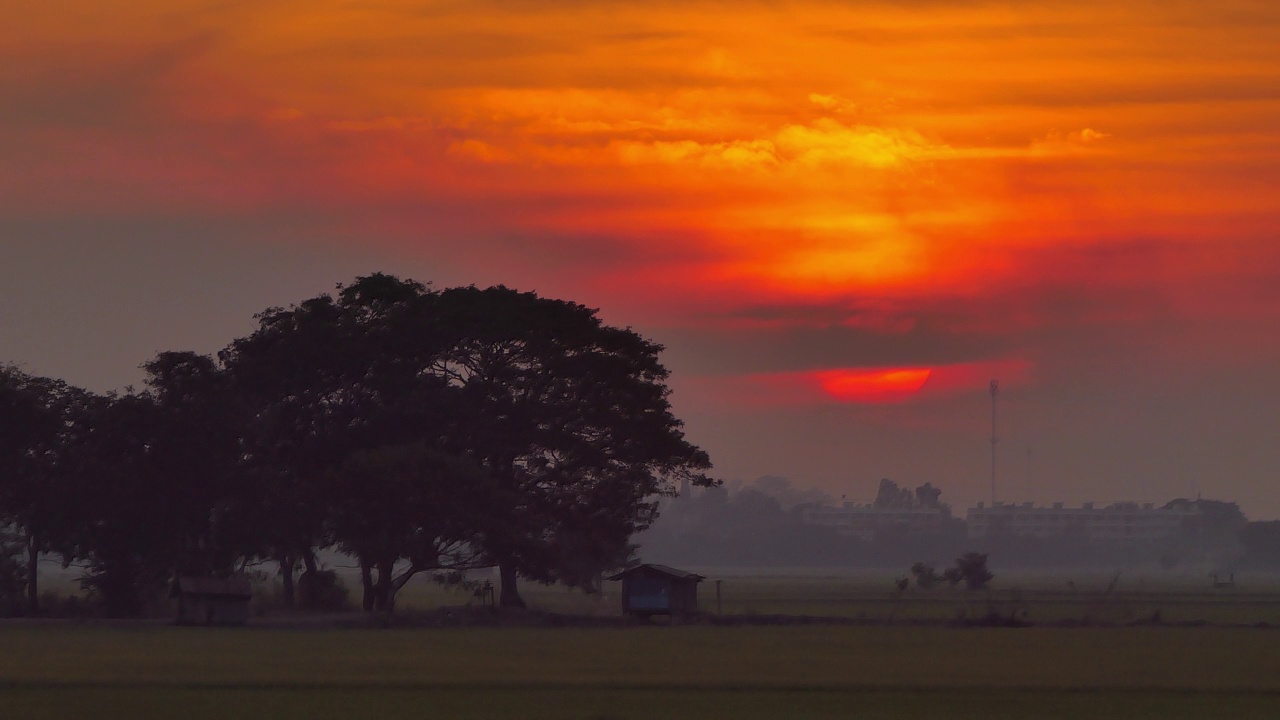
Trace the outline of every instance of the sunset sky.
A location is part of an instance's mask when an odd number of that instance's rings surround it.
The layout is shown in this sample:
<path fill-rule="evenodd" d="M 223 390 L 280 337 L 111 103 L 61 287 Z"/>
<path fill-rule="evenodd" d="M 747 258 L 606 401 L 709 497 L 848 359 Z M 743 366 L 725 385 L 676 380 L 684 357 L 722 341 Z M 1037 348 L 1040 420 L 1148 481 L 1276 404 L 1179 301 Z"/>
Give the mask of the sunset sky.
<path fill-rule="evenodd" d="M 675 409 L 727 479 L 774 474 L 851 499 L 869 499 L 882 476 L 913 486 L 931 481 L 958 510 L 989 496 L 990 379 L 1000 379 L 998 499 L 1013 501 L 1163 501 L 1192 493 L 1238 501 L 1252 520 L 1280 518 L 1280 4 L 1270 0 L 1069 2 L 476 0 L 43 2 L 0 1 L 0 361 L 102 391 L 140 382 L 139 364 L 163 349 L 213 351 L 251 330 L 255 311 L 296 302 L 378 269 L 442 286 L 497 283 L 579 301 L 665 345 Z"/>

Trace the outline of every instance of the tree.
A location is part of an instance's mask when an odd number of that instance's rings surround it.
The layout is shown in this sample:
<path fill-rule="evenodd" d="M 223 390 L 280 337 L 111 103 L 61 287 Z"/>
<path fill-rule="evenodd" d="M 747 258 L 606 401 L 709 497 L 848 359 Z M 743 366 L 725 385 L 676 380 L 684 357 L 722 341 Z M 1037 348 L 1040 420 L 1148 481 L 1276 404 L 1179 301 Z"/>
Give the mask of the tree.
<path fill-rule="evenodd" d="M 294 570 L 300 560 L 315 572 L 314 549 L 331 544 L 325 533 L 325 515 L 331 496 L 324 484 L 347 456 L 349 441 L 369 403 L 364 403 L 356 380 L 365 370 L 356 353 L 363 349 L 351 318 L 326 294 L 288 309 L 270 308 L 257 316 L 259 327 L 248 337 L 237 339 L 219 355 L 229 372 L 236 395 L 245 403 L 247 414 L 244 453 L 245 467 L 261 488 L 259 509 L 265 552 L 279 563 L 286 604 L 294 603 Z"/>
<path fill-rule="evenodd" d="M 442 453 L 421 442 L 415 445 L 389 446 L 355 453 L 343 465 L 332 485 L 335 502 L 330 511 L 331 532 L 341 548 L 362 560 L 366 611 L 392 612 L 396 593 L 418 573 L 429 571 L 459 572 L 486 565 L 474 541 L 475 517 L 487 511 L 484 473 L 468 459 Z M 377 569 L 377 584 L 368 570 Z"/>
<path fill-rule="evenodd" d="M 168 478 L 159 473 L 154 454 L 163 423 L 153 399 L 145 394 L 130 394 L 93 397 L 76 419 L 73 439 L 67 448 L 63 469 L 67 486 L 75 491 L 75 501 L 65 506 L 74 528 L 68 539 L 67 558 L 86 560 L 89 571 L 81 583 L 99 596 L 106 614 L 112 617 L 136 616 L 142 612 L 148 595 L 160 589 L 172 573 L 171 554 L 176 526 L 164 515 L 180 503 L 181 478 Z"/>
<path fill-rule="evenodd" d="M 935 585 L 937 581 L 943 578 L 937 574 L 934 567 L 921 562 L 915 562 L 911 568 L 911 572 L 916 580 L 917 587 L 923 590 L 931 589 Z"/>
<path fill-rule="evenodd" d="M 68 500 L 57 484 L 56 469 L 67 441 L 70 419 L 89 394 L 62 381 L 28 374 L 13 366 L 0 366 L 0 530 L 9 535 L 9 550 L 20 549 L 22 557 L 21 570 L 15 580 L 26 588 L 26 614 L 36 615 L 39 611 L 38 564 L 40 555 L 60 547 L 67 527 L 66 515 L 59 506 Z"/>
<path fill-rule="evenodd" d="M 581 547 L 586 537 L 603 549 L 597 560 L 613 562 L 624 550 L 631 535 L 649 526 L 656 514 L 656 496 L 673 495 L 676 481 L 687 477 L 693 485 L 715 485 L 703 472 L 711 466 L 705 453 L 685 440 L 668 402 L 667 371 L 657 359 L 662 348 L 630 330 L 605 326 L 591 309 L 573 303 L 547 299 L 499 286 L 483 290 L 472 287 L 446 290 L 438 298 L 443 327 L 454 336 L 436 371 L 462 392 L 463 423 L 458 447 L 475 454 L 495 482 L 505 512 L 490 518 L 481 535 L 485 550 L 499 568 L 502 582 L 500 602 L 503 606 L 523 606 L 515 582 L 518 574 L 535 580 L 575 582 L 583 573 L 566 576 L 556 554 L 564 548 Z"/>
<path fill-rule="evenodd" d="M 273 495 L 266 505 L 278 509 L 274 539 L 288 590 L 294 556 L 309 559 L 313 548 L 336 542 L 360 554 L 368 607 L 391 602 L 387 589 L 406 577 L 394 574 L 397 558 L 417 567 L 406 539 L 465 542 L 501 570 L 503 605 L 520 605 L 515 576 L 592 588 L 598 574 L 630 554 L 630 536 L 653 521 L 658 495 L 671 494 L 678 479 L 709 486 L 707 455 L 686 441 L 667 401 L 666 371 L 656 359 L 661 348 L 631 331 L 607 327 L 587 307 L 502 288 L 459 288 L 438 293 L 419 283 L 377 273 L 288 309 L 270 309 L 259 316 L 259 327 L 251 336 L 235 341 L 221 356 L 253 409 L 247 458 Z M 375 501 L 379 494 L 392 485 L 417 498 L 412 513 Z M 461 504 L 445 534 L 435 535 L 432 507 L 447 502 Z M 384 537 L 373 537 L 380 523 L 397 529 Z M 457 484 L 475 489 L 459 495 Z"/>
<path fill-rule="evenodd" d="M 456 425 L 458 389 L 430 370 L 444 349 L 432 305 L 435 294 L 422 284 L 376 273 L 339 288 L 336 298 L 325 294 L 288 309 L 271 309 L 259 315 L 259 328 L 249 337 L 237 340 L 221 354 L 252 409 L 248 462 L 263 481 L 272 518 L 271 545 L 281 566 L 286 602 L 293 603 L 293 567 L 300 558 L 312 577 L 316 571 L 313 550 L 335 543 L 356 554 L 361 563 L 365 609 L 391 608 L 395 591 L 422 569 L 453 568 L 468 551 L 456 542 L 468 533 L 456 527 L 463 519 L 475 522 L 477 502 L 464 507 L 461 498 L 471 496 L 448 485 L 479 486 L 475 463 L 444 440 Z M 441 507 L 453 513 L 446 528 L 439 525 Z M 408 569 L 396 570 L 398 560 L 409 560 Z"/>
<path fill-rule="evenodd" d="M 25 600 L 24 596 L 27 580 L 27 570 L 24 565 L 26 545 L 16 532 L 4 525 L 0 525 L 0 617 L 14 616 L 22 614 Z"/>
<path fill-rule="evenodd" d="M 255 524 L 260 497 L 257 487 L 241 462 L 248 415 L 246 406 L 235 393 L 229 373 L 214 358 L 192 352 L 162 352 L 143 366 L 147 373 L 148 395 L 158 416 L 159 430 L 154 440 L 151 459 L 156 473 L 174 484 L 175 503 L 166 509 L 168 521 L 175 525 L 174 572 L 185 574 L 224 576 L 232 572 L 240 561 L 263 553 L 263 539 Z"/>
<path fill-rule="evenodd" d="M 901 487 L 895 482 L 886 478 L 880 481 L 873 505 L 878 508 L 895 509 L 909 509 L 913 507 L 914 497 L 910 490 Z"/>
<path fill-rule="evenodd" d="M 994 576 L 987 568 L 988 555 L 983 553 L 969 552 L 956 559 L 955 564 L 955 569 L 959 577 L 965 582 L 968 589 L 973 590 L 983 589 Z"/>
<path fill-rule="evenodd" d="M 953 588 L 965 578 L 961 570 L 957 567 L 952 567 L 945 570 L 942 575 L 942 579 L 948 582 L 949 586 Z"/>
<path fill-rule="evenodd" d="M 244 478 L 239 462 L 242 415 L 229 387 L 229 378 L 212 358 L 188 352 L 164 352 L 146 364 L 148 390 L 92 397 L 77 408 L 58 469 L 66 495 L 58 508 L 72 522 L 65 549 L 66 557 L 84 560 L 89 568 L 83 584 L 98 595 L 108 616 L 138 616 L 176 574 L 228 574 L 244 556 L 253 554 L 250 485 Z"/>

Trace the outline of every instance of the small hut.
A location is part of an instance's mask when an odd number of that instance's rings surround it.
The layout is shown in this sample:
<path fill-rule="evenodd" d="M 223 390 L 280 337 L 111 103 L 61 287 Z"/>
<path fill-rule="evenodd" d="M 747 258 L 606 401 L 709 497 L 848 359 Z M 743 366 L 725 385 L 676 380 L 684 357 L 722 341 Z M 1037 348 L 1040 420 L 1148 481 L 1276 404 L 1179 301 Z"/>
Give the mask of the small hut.
<path fill-rule="evenodd" d="M 171 588 L 170 597 L 178 600 L 176 623 L 187 625 L 244 625 L 249 617 L 249 605 L 252 595 L 252 584 L 246 576 L 236 576 L 225 578 L 181 576 L 175 579 Z"/>
<path fill-rule="evenodd" d="M 622 609 L 627 614 L 644 617 L 658 615 L 678 616 L 697 612 L 697 583 L 705 579 L 703 576 L 657 564 L 641 564 L 614 575 L 609 580 L 622 582 Z"/>

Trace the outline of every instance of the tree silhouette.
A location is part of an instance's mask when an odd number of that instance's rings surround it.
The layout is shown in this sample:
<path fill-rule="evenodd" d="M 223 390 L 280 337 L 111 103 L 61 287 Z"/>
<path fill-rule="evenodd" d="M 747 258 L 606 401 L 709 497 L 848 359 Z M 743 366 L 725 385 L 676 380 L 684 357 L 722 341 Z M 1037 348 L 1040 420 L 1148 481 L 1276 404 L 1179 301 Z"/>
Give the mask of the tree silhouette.
<path fill-rule="evenodd" d="M 461 443 L 481 460 L 505 499 L 482 531 L 484 548 L 500 569 L 502 606 L 523 606 L 515 582 L 518 573 L 539 581 L 580 582 L 625 554 L 630 535 L 649 526 L 656 513 L 655 496 L 675 494 L 675 479 L 687 478 L 695 485 L 715 484 L 702 473 L 711 465 L 705 453 L 686 441 L 668 403 L 667 371 L 657 359 L 662 348 L 630 330 L 605 326 L 592 310 L 574 303 L 547 299 L 498 286 L 490 289 L 460 288 L 444 291 L 439 299 L 444 326 L 456 335 L 437 370 L 462 392 L 463 423 Z M 595 572 L 569 568 L 566 552 L 583 559 L 582 548 L 594 548 Z"/>
<path fill-rule="evenodd" d="M 13 366 L 0 366 L 0 526 L 21 556 L 21 577 L 13 579 L 13 584 L 26 587 L 25 612 L 31 615 L 39 614 L 38 558 L 40 554 L 62 548 L 69 518 L 61 506 L 71 498 L 60 483 L 59 466 L 63 459 L 72 419 L 89 394 L 62 381 L 28 374 Z"/>
<path fill-rule="evenodd" d="M 233 340 L 216 358 L 189 352 L 163 352 L 146 363 L 147 389 L 98 397 L 6 367 L 0 377 L 0 527 L 19 530 L 30 560 L 27 583 L 35 610 L 35 559 L 51 549 L 88 564 L 86 582 L 112 615 L 136 615 L 165 580 L 177 574 L 226 574 L 256 558 L 271 558 L 280 564 L 286 602 L 293 602 L 295 567 L 301 562 L 311 580 L 319 579 L 315 550 L 334 546 L 356 555 L 361 566 L 365 609 L 391 611 L 396 592 L 417 573 L 495 565 L 500 569 L 502 605 L 521 605 L 516 577 L 597 590 L 602 572 L 625 563 L 634 549 L 630 538 L 654 521 L 659 496 L 674 495 L 678 483 L 711 486 L 708 455 L 687 441 L 668 401 L 667 371 L 657 359 L 662 348 L 630 330 L 606 326 L 589 307 L 503 288 L 434 290 L 420 283 L 378 273 L 287 308 L 268 308 L 250 335 Z"/>
<path fill-rule="evenodd" d="M 987 568 L 988 555 L 983 553 L 969 552 L 956 559 L 955 566 L 959 576 L 965 582 L 968 589 L 973 590 L 979 590 L 985 587 L 988 582 L 995 577 Z"/>

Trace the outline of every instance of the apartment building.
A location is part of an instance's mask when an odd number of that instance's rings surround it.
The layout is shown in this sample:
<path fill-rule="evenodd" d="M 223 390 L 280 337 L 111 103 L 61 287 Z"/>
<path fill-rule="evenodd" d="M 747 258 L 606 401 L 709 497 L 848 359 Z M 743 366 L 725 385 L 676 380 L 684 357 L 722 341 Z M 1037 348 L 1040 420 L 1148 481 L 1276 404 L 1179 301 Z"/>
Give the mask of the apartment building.
<path fill-rule="evenodd" d="M 865 504 L 847 502 L 839 506 L 813 505 L 799 508 L 803 523 L 833 528 L 842 535 L 858 537 L 864 540 L 873 540 L 880 534 L 888 532 L 918 534 L 938 533 L 943 528 L 944 512 L 942 507 L 922 508 L 888 508 Z"/>
<path fill-rule="evenodd" d="M 1086 502 L 1081 507 L 1065 507 L 1063 503 L 1054 503 L 1050 506 L 1036 506 L 1032 503 L 1010 504 L 998 502 L 989 507 L 982 503 L 968 510 L 966 515 L 968 538 L 983 538 L 994 532 L 1001 532 L 1016 536 L 1045 538 L 1071 535 L 1091 541 L 1122 542 L 1152 542 L 1173 536 L 1189 522 L 1193 522 L 1201 514 L 1193 504 L 1181 504 L 1168 507 L 1155 507 L 1154 503 L 1119 502 L 1101 506 Z"/>

